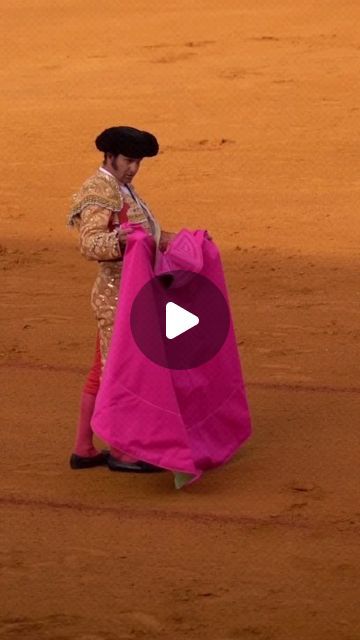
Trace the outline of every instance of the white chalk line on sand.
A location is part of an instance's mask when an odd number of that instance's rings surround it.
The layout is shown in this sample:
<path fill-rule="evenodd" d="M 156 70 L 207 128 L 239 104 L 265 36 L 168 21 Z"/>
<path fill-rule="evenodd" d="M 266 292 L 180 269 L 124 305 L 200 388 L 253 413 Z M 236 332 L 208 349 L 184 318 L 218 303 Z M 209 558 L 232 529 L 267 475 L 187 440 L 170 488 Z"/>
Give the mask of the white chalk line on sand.
<path fill-rule="evenodd" d="M 309 385 L 301 384 L 279 383 L 274 383 L 262 381 L 246 381 L 245 387 L 251 387 L 282 391 L 301 392 L 347 394 L 360 395 L 360 387 L 335 387 L 328 385 Z M 79 367 L 44 364 L 36 364 L 23 362 L 15 363 L 9 362 L 0 363 L 0 368 L 30 369 L 31 370 L 62 373 L 66 373 L 78 375 L 86 375 L 89 369 Z"/>

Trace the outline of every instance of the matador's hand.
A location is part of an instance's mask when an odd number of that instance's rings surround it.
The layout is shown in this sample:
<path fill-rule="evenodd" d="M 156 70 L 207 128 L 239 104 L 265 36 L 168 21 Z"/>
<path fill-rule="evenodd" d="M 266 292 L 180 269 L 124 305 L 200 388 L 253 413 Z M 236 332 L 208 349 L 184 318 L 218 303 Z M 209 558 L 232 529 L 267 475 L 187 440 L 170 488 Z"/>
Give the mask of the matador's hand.
<path fill-rule="evenodd" d="M 126 239 L 129 234 L 133 233 L 134 229 L 132 228 L 127 228 L 125 229 L 119 228 L 118 232 L 118 236 L 119 242 L 126 242 Z"/>
<path fill-rule="evenodd" d="M 119 228 L 117 234 L 119 244 L 121 253 L 123 256 L 126 247 L 126 243 L 127 237 L 129 234 L 133 233 L 134 229 L 132 228 L 127 228 L 125 229 Z"/>
<path fill-rule="evenodd" d="M 177 233 L 173 232 L 161 231 L 161 234 L 159 242 L 159 250 L 161 251 L 165 251 L 169 243 L 176 234 Z"/>
<path fill-rule="evenodd" d="M 171 232 L 162 231 L 159 243 L 159 247 L 160 251 L 165 251 L 169 243 L 176 234 L 177 233 Z M 206 229 L 205 234 L 205 236 L 208 240 L 212 241 L 212 237 L 208 231 Z"/>

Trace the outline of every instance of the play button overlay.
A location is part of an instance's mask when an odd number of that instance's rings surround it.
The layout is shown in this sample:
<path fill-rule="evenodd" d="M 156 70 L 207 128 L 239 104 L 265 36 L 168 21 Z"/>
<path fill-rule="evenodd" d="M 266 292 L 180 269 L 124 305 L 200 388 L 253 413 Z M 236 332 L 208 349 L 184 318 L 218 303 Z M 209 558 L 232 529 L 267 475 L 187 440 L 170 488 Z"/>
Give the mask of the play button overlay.
<path fill-rule="evenodd" d="M 197 325 L 199 322 L 199 317 L 191 313 L 173 302 L 168 302 L 166 305 L 166 337 L 169 339 L 173 339 Z"/>
<path fill-rule="evenodd" d="M 130 313 L 130 322 L 132 334 L 135 342 L 144 355 L 156 364 L 171 369 L 189 369 L 200 366 L 215 356 L 223 345 L 228 334 L 230 323 L 230 314 L 227 302 L 223 294 L 213 282 L 201 274 L 178 270 L 159 276 L 155 276 L 144 285 L 134 299 Z"/>

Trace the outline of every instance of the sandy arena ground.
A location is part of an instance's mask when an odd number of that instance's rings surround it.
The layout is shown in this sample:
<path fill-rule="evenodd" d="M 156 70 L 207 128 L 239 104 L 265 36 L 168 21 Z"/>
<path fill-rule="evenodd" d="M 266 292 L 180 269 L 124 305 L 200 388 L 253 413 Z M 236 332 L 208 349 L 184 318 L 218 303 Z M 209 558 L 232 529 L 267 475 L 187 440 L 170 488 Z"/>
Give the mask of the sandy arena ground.
<path fill-rule="evenodd" d="M 1 466 L 1 572 L 0 639 L 76 640 L 360 640 L 359 451 L 360 378 L 359 279 L 359 4 L 354 0 L 303 0 L 186 0 L 118 2 L 85 0 L 2 0 L 1 58 L 1 296 L 0 371 L 2 395 Z M 64 227 L 71 195 L 102 161 L 92 142 L 103 127 L 126 123 L 155 132 L 163 153 L 144 163 L 135 183 L 166 229 L 208 228 L 222 252 L 254 425 L 253 437 L 228 466 L 206 475 L 201 482 L 177 493 L 170 473 L 154 477 L 117 475 L 104 468 L 75 472 L 68 467 L 82 384 L 93 353 L 96 324 L 88 301 L 97 265 L 79 256 L 76 236 Z"/>

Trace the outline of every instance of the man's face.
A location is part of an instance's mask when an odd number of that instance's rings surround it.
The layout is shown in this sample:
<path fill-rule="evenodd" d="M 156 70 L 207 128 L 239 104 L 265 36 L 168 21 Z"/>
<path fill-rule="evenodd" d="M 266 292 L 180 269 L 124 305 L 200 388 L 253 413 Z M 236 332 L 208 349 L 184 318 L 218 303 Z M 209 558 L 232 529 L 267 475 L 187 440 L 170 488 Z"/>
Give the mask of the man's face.
<path fill-rule="evenodd" d="M 121 183 L 125 184 L 130 183 L 136 174 L 139 168 L 142 158 L 129 158 L 120 154 L 116 156 L 108 156 L 106 168 L 111 168 L 111 172 Z"/>

